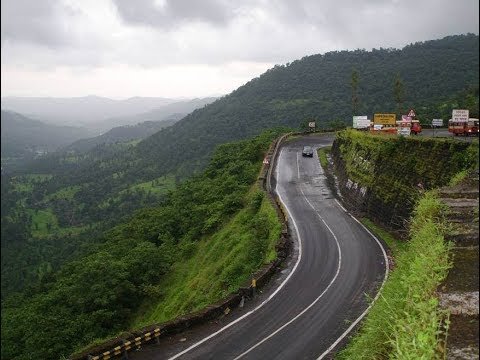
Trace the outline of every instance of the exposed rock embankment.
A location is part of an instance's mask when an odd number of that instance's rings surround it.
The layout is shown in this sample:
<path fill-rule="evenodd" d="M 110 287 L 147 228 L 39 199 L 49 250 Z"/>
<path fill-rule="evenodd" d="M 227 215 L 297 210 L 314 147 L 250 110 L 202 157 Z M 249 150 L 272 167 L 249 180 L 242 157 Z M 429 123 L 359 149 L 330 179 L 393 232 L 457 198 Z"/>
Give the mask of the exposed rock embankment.
<path fill-rule="evenodd" d="M 447 237 L 454 245 L 452 252 L 453 266 L 450 270 L 447 278 L 439 290 L 440 306 L 450 312 L 450 325 L 447 338 L 447 359 L 479 359 L 479 353 L 479 224 L 478 216 L 479 202 L 479 185 L 478 172 L 470 174 L 464 181 L 455 186 L 440 189 L 440 195 L 443 202 L 449 207 L 448 218 L 450 227 Z"/>

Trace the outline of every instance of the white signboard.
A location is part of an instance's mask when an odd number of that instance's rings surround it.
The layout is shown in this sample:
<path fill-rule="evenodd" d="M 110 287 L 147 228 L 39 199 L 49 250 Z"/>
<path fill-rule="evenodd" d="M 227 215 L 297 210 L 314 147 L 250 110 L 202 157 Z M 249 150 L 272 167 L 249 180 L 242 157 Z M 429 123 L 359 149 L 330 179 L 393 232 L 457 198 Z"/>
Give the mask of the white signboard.
<path fill-rule="evenodd" d="M 404 127 L 399 127 L 397 130 L 397 134 L 403 136 L 410 136 L 411 132 L 411 130 L 410 126 L 406 126 Z"/>
<path fill-rule="evenodd" d="M 452 110 L 452 118 L 453 122 L 467 122 L 469 118 L 469 110 L 459 109 L 456 109 Z"/>
<path fill-rule="evenodd" d="M 443 119 L 433 119 L 432 122 L 432 126 L 442 127 L 443 125 Z"/>
<path fill-rule="evenodd" d="M 370 127 L 370 121 L 367 116 L 353 116 L 353 128 L 356 129 L 366 128 Z"/>
<path fill-rule="evenodd" d="M 309 128 L 315 128 L 315 122 L 309 122 Z"/>

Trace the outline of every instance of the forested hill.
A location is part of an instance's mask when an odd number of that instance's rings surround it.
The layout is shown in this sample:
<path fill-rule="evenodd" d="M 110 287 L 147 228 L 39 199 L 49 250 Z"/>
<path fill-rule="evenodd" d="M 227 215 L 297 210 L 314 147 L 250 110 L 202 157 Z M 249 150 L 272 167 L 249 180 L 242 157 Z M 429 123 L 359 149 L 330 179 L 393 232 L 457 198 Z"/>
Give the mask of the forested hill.
<path fill-rule="evenodd" d="M 56 150 L 60 147 L 82 138 L 91 136 L 93 133 L 84 128 L 68 126 L 57 126 L 44 123 L 40 121 L 31 119 L 18 113 L 1 110 L 1 148 L 2 158 L 10 157 L 33 156 L 35 151 L 48 152 Z"/>
<path fill-rule="evenodd" d="M 72 151 L 78 153 L 86 152 L 94 148 L 99 145 L 106 144 L 113 144 L 117 142 L 127 142 L 129 141 L 143 139 L 157 132 L 161 129 L 170 126 L 182 118 L 185 114 L 175 114 L 161 121 L 146 121 L 133 125 L 128 125 L 116 127 L 101 135 L 92 138 L 82 139 L 78 140 L 62 149 L 65 151 Z"/>
<path fill-rule="evenodd" d="M 404 88 L 403 109 L 414 108 L 421 119 L 430 121 L 432 117 L 449 118 L 453 104 L 447 101 L 468 87 L 476 89 L 477 97 L 476 106 L 478 111 L 479 54 L 479 36 L 471 34 L 412 44 L 400 49 L 384 49 L 344 51 L 308 56 L 284 66 L 276 66 L 228 95 L 201 109 L 195 111 L 174 125 L 161 131 L 139 143 L 137 148 L 141 163 L 135 170 L 140 176 L 146 168 L 156 175 L 178 170 L 182 173 L 187 173 L 204 165 L 216 144 L 253 135 L 266 128 L 283 125 L 297 128 L 300 124 L 308 119 L 315 119 L 320 126 L 327 126 L 331 120 L 351 121 L 352 111 L 352 90 L 351 83 L 353 69 L 358 73 L 358 115 L 371 115 L 376 112 L 395 112 L 394 82 L 398 73 Z"/>

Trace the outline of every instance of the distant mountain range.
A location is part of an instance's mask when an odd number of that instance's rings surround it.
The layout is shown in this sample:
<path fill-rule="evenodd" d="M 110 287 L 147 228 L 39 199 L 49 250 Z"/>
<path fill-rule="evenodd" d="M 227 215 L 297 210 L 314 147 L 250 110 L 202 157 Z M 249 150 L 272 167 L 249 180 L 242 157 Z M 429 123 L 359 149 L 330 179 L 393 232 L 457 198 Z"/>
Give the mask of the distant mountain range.
<path fill-rule="evenodd" d="M 79 139 L 92 136 L 92 132 L 84 128 L 68 126 L 59 126 L 47 124 L 40 121 L 31 119 L 18 113 L 1 110 L 1 154 L 2 158 L 13 157 L 22 157 L 26 156 L 33 157 L 36 155 L 54 151 L 60 147 L 67 145 Z"/>
<path fill-rule="evenodd" d="M 50 124 L 88 127 L 92 129 L 104 131 L 116 126 L 132 124 L 144 121 L 155 121 L 161 119 L 129 119 L 129 117 L 157 109 L 175 103 L 178 109 L 169 113 L 163 113 L 162 117 L 171 115 L 175 113 L 182 113 L 186 114 L 194 109 L 202 99 L 192 99 L 183 100 L 155 97 L 134 97 L 124 100 L 116 100 L 95 96 L 88 96 L 84 97 L 65 98 L 45 97 L 1 97 L 1 109 L 20 113 L 28 117 Z M 131 122 L 117 122 L 121 120 L 128 120 Z M 187 109 L 181 109 L 183 103 Z M 193 101 L 195 105 L 190 105 L 190 101 Z M 206 100 L 207 104 L 212 100 Z"/>
<path fill-rule="evenodd" d="M 196 109 L 202 108 L 216 100 L 213 96 L 207 98 L 203 98 L 187 100 L 183 100 L 170 103 L 157 108 L 127 116 L 114 117 L 103 120 L 88 126 L 91 128 L 102 132 L 109 129 L 120 126 L 138 124 L 144 122 L 154 122 L 175 119 L 179 120 Z"/>
<path fill-rule="evenodd" d="M 172 125 L 194 110 L 213 102 L 215 98 L 184 100 L 167 104 L 161 107 L 127 116 L 108 118 L 94 124 L 89 124 L 88 128 L 68 126 L 60 126 L 33 119 L 19 113 L 2 109 L 2 158 L 34 158 L 58 150 L 73 151 L 77 153 L 83 153 L 99 145 L 143 139 L 164 128 Z M 147 109 L 153 102 L 148 98 L 135 98 L 129 102 L 136 102 L 135 108 L 142 101 Z M 75 103 L 78 99 L 63 99 L 63 104 L 70 102 Z M 36 103 L 42 103 L 42 98 L 33 98 Z M 101 98 L 87 97 L 96 102 Z M 92 108 L 91 103 L 87 102 L 86 108 Z M 26 107 L 27 99 L 22 99 L 19 103 L 23 101 Z M 49 104 L 51 99 L 45 101 L 45 107 Z"/>
<path fill-rule="evenodd" d="M 88 151 L 99 145 L 105 144 L 107 145 L 119 142 L 127 142 L 129 141 L 143 139 L 166 127 L 170 126 L 185 116 L 185 114 L 175 114 L 161 121 L 146 121 L 133 125 L 127 125 L 113 128 L 104 134 L 91 138 L 78 140 L 60 150 L 68 152 L 83 153 Z"/>

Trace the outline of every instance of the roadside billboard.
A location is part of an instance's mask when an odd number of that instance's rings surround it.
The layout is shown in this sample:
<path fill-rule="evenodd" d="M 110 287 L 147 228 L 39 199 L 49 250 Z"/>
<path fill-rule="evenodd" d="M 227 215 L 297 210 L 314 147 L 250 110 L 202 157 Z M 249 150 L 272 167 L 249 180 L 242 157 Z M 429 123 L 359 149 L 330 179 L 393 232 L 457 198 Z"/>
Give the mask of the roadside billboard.
<path fill-rule="evenodd" d="M 353 128 L 356 129 L 360 129 L 369 128 L 370 126 L 370 121 L 367 116 L 353 116 Z"/>
<path fill-rule="evenodd" d="M 443 126 L 443 119 L 433 119 L 432 122 L 432 126 L 441 127 Z"/>
<path fill-rule="evenodd" d="M 459 109 L 456 109 L 452 110 L 452 121 L 455 122 L 468 122 L 469 116 L 469 110 Z"/>
<path fill-rule="evenodd" d="M 379 114 L 374 114 L 374 121 L 373 119 L 374 124 L 391 125 L 395 125 L 396 123 L 396 114 L 391 114 L 377 113 Z"/>

